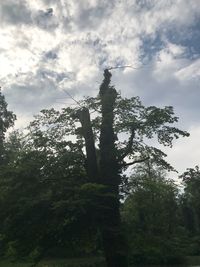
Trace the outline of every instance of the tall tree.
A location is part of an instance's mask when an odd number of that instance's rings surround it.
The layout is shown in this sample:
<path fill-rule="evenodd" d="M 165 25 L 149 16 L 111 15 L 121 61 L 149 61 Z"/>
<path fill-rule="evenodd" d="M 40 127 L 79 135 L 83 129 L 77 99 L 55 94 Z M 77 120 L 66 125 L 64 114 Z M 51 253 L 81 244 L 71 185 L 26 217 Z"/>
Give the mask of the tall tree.
<path fill-rule="evenodd" d="M 96 237 L 89 217 L 89 212 L 85 214 L 86 206 L 92 215 L 92 203 L 89 208 L 87 195 L 89 190 L 84 188 L 88 179 L 84 170 L 83 157 L 78 144 L 65 141 L 61 138 L 55 139 L 54 131 L 51 131 L 44 136 L 35 127 L 36 131 L 28 136 L 14 132 L 9 135 L 4 144 L 7 159 L 2 165 L 0 169 L 0 190 L 1 194 L 0 201 L 0 254 L 5 253 L 11 256 L 26 256 L 33 252 L 44 253 L 52 247 L 66 247 L 69 255 L 78 251 L 82 253 L 84 249 L 85 236 Z M 82 246 L 78 245 L 82 242 Z"/>
<path fill-rule="evenodd" d="M 191 237 L 199 237 L 200 233 L 200 193 L 199 195 L 200 187 L 200 170 L 199 166 L 195 166 L 195 168 L 189 168 L 180 176 L 183 180 L 184 186 L 184 192 L 181 199 L 182 201 L 182 210 L 184 222 L 184 224 Z"/>
<path fill-rule="evenodd" d="M 167 179 L 162 169 L 154 168 L 152 165 L 149 173 L 149 168 L 143 164 L 133 169 L 134 171 L 129 180 L 129 194 L 123 205 L 122 211 L 122 215 L 124 226 L 128 241 L 129 247 L 129 257 L 132 262 L 138 264 L 157 264 L 161 263 L 163 264 L 176 262 L 182 258 L 183 258 L 183 251 L 181 251 L 181 241 L 178 235 L 178 200 L 177 202 L 178 194 L 178 189 L 173 180 Z"/>
<path fill-rule="evenodd" d="M 127 267 L 126 247 L 121 232 L 120 212 L 119 187 L 122 180 L 121 172 L 128 166 L 145 161 L 151 157 L 159 164 L 164 166 L 169 169 L 172 167 L 163 159 L 164 153 L 158 149 L 144 145 L 143 140 L 144 136 L 151 139 L 155 133 L 158 137 L 158 141 L 165 145 L 172 145 L 173 137 L 178 138 L 179 135 L 186 136 L 189 134 L 176 128 L 164 124 L 176 122 L 178 118 L 173 116 L 173 111 L 172 107 L 166 107 L 163 109 L 152 107 L 147 108 L 143 107 L 138 98 L 126 99 L 119 98 L 115 88 L 110 85 L 112 74 L 107 68 L 104 72 L 104 79 L 100 87 L 99 96 L 99 101 L 101 116 L 99 144 L 99 173 L 96 174 L 97 178 L 99 175 L 99 182 L 106 186 L 106 193 L 103 199 L 104 206 L 107 209 L 102 210 L 102 226 L 101 224 L 103 242 L 106 260 L 108 267 Z M 130 135 L 129 139 L 117 143 L 117 134 L 121 132 L 127 134 L 130 130 Z M 87 125 L 81 121 L 83 129 Z M 127 163 L 127 158 L 133 159 Z M 87 150 L 87 141 L 86 143 L 86 148 Z"/>
<path fill-rule="evenodd" d="M 2 164 L 3 160 L 3 153 L 4 149 L 3 144 L 5 138 L 5 134 L 8 129 L 9 128 L 14 125 L 14 121 L 16 120 L 16 116 L 10 111 L 8 111 L 7 107 L 7 103 L 5 100 L 4 94 L 3 96 L 0 87 L 0 165 Z"/>
<path fill-rule="evenodd" d="M 100 96 L 100 100 L 102 119 L 100 131 L 100 142 L 99 146 L 100 150 L 100 161 L 99 165 L 100 175 L 100 182 L 107 186 L 107 194 L 104 199 L 104 204 L 107 208 L 104 212 L 104 216 L 102 228 L 102 234 L 105 253 L 107 264 L 110 267 L 122 266 L 127 267 L 126 248 L 123 239 L 121 231 L 120 214 L 119 207 L 120 209 L 119 196 L 120 174 L 121 171 L 119 163 L 117 159 L 117 152 L 115 144 L 116 137 L 114 131 L 114 110 L 116 103 L 117 93 L 114 87 L 110 86 L 111 73 L 107 70 L 105 70 L 103 83 L 101 85 L 99 94 Z"/>
<path fill-rule="evenodd" d="M 158 108 L 154 106 L 144 107 L 138 97 L 126 98 L 122 98 L 111 84 L 111 72 L 107 68 L 104 72 L 104 79 L 101 85 L 98 97 L 85 99 L 80 104 L 83 108 L 65 108 L 58 112 L 53 109 L 49 110 L 43 110 L 39 116 L 31 123 L 30 130 L 32 134 L 34 142 L 38 144 L 41 150 L 48 149 L 54 151 L 55 149 L 52 145 L 55 139 L 62 141 L 56 142 L 56 146 L 63 145 L 68 145 L 67 140 L 74 136 L 72 143 L 76 143 L 85 158 L 85 166 L 90 184 L 85 188 L 101 188 L 101 195 L 97 189 L 97 195 L 93 195 L 94 199 L 98 199 L 98 205 L 94 211 L 96 223 L 101 230 L 103 243 L 107 265 L 109 267 L 127 267 L 126 253 L 126 249 L 121 232 L 120 213 L 120 192 L 119 188 L 123 181 L 123 172 L 130 166 L 148 160 L 153 160 L 156 164 L 170 170 L 174 169 L 165 160 L 166 155 L 160 150 L 147 144 L 146 140 L 156 138 L 160 144 L 167 146 L 172 146 L 173 139 L 182 136 L 188 136 L 188 133 L 170 125 L 178 121 L 178 117 L 174 116 L 173 108 L 169 106 L 162 108 Z M 51 138 L 48 137 L 51 131 Z"/>

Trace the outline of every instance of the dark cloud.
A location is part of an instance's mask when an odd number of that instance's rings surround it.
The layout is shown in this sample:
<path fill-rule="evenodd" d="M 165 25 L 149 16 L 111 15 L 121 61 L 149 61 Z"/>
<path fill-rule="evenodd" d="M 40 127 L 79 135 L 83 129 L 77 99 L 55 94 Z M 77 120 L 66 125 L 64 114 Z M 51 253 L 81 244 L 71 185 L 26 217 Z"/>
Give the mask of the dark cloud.
<path fill-rule="evenodd" d="M 141 57 L 142 61 L 148 62 L 152 60 L 160 50 L 161 50 L 165 47 L 165 43 L 163 41 L 160 34 L 158 33 L 154 35 L 144 35 L 144 34 L 140 36 L 141 42 L 142 40 L 140 48 L 141 50 Z"/>
<path fill-rule="evenodd" d="M 43 0 L 44 4 L 48 5 L 55 4 L 55 0 Z M 61 0 L 57 0 L 59 1 Z"/>
<path fill-rule="evenodd" d="M 92 7 L 86 6 L 82 4 L 77 2 L 79 6 L 77 12 L 74 16 L 70 17 L 70 21 L 69 22 L 69 18 L 64 18 L 66 19 L 65 26 L 69 24 L 73 24 L 81 30 L 96 29 L 100 26 L 100 24 L 104 22 L 105 20 L 109 18 L 109 16 L 112 12 L 114 7 L 114 1 L 103 1 L 101 2 L 99 1 L 96 6 Z"/>
<path fill-rule="evenodd" d="M 144 104 L 148 106 L 153 105 L 161 107 L 168 106 L 173 106 L 176 114 L 180 119 L 180 124 L 183 128 L 187 129 L 195 125 L 199 125 L 199 120 L 200 108 L 199 101 L 200 97 L 199 82 L 198 80 L 191 80 L 187 82 L 181 82 L 171 73 L 163 80 L 158 78 L 154 73 L 155 68 L 154 68 L 153 64 L 150 64 L 141 68 L 143 69 L 127 72 L 129 73 L 114 73 L 113 78 L 113 84 L 115 84 L 118 89 L 120 89 L 123 95 L 134 96 L 139 96 Z"/>
<path fill-rule="evenodd" d="M 0 4 L 0 19 L 1 23 L 11 25 L 20 25 L 36 26 L 45 30 L 51 30 L 55 29 L 58 25 L 58 23 L 57 19 L 54 15 L 54 9 L 50 7 L 45 10 L 40 10 L 36 11 L 34 10 L 30 10 L 28 6 L 27 7 L 27 2 L 22 0 L 16 1 L 11 0 L 7 0 Z"/>
<path fill-rule="evenodd" d="M 45 10 L 40 10 L 33 16 L 33 20 L 36 25 L 41 28 L 45 30 L 50 30 L 55 29 L 58 25 L 59 24 L 57 20 L 54 15 L 53 10 L 53 8 L 49 8 Z"/>
<path fill-rule="evenodd" d="M 198 58 L 200 54 L 200 16 L 194 19 L 193 23 L 189 23 L 188 25 L 182 25 L 171 23 L 163 25 L 161 24 L 156 31 L 152 34 L 147 34 L 143 33 L 140 37 L 142 45 L 140 46 L 142 52 L 141 55 L 141 59 L 147 61 L 151 61 L 158 53 L 160 51 L 166 46 L 167 42 L 180 46 L 185 48 L 184 56 L 185 58 L 194 59 Z"/>
<path fill-rule="evenodd" d="M 166 37 L 172 42 L 176 44 L 181 45 L 187 47 L 188 51 L 187 56 L 190 58 L 196 57 L 200 55 L 200 17 L 195 20 L 195 22 L 191 25 L 182 27 L 180 31 L 180 29 L 171 29 L 167 32 L 166 33 Z"/>
<path fill-rule="evenodd" d="M 4 92 L 10 108 L 12 110 L 17 114 L 21 114 L 25 117 L 30 117 L 31 115 L 39 113 L 39 111 L 45 108 L 50 108 L 56 105 L 58 99 L 66 100 L 66 95 L 58 85 L 64 80 L 71 80 L 75 79 L 74 74 L 70 72 L 55 71 L 41 66 L 36 72 L 30 72 L 23 75 L 19 75 L 19 81 L 10 83 L 6 88 L 5 92 Z M 71 90 L 70 94 L 78 93 L 77 88 L 73 87 L 68 89 Z"/>
<path fill-rule="evenodd" d="M 32 20 L 31 19 L 31 12 L 27 6 L 25 1 L 17 1 L 5 0 L 7 1 L 2 1 L 2 3 L 0 5 L 0 12 L 1 22 L 3 23 L 15 25 L 22 24 L 31 24 Z"/>
<path fill-rule="evenodd" d="M 55 83 L 55 88 L 57 84 L 63 81 L 63 79 L 69 78 L 70 77 L 70 73 L 58 72 L 48 69 L 41 68 L 39 69 L 38 70 L 36 74 L 38 80 L 45 80 L 45 78 L 47 82 L 47 80 L 51 80 L 51 82 Z"/>
<path fill-rule="evenodd" d="M 153 0 L 136 0 L 135 3 L 135 5 L 136 9 L 141 11 L 142 10 L 149 10 L 155 7 L 155 1 Z"/>
<path fill-rule="evenodd" d="M 59 95 L 59 92 L 58 92 L 54 82 L 50 80 L 46 81 L 42 80 L 38 81 L 35 81 L 30 84 L 22 84 L 24 85 L 16 84 L 11 84 L 10 87 L 6 89 L 5 95 L 9 104 L 10 107 L 19 114 L 26 114 L 26 116 L 29 116 L 33 114 L 36 114 L 42 109 L 51 107 L 54 103 Z"/>
<path fill-rule="evenodd" d="M 58 58 L 58 56 L 56 52 L 57 51 L 51 51 L 53 50 L 46 52 L 44 55 L 44 59 L 47 59 L 54 60 Z"/>

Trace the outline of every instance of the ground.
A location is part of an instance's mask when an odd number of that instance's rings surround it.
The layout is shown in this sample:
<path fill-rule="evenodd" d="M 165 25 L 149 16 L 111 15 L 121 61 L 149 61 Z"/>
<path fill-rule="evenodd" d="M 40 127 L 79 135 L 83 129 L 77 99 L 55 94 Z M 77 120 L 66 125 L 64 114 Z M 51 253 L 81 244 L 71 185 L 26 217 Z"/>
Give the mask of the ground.
<path fill-rule="evenodd" d="M 37 264 L 25 262 L 11 262 L 4 260 L 0 261 L 0 267 L 105 267 L 104 262 L 102 258 L 83 258 L 79 259 L 49 259 L 43 260 Z M 187 257 L 186 261 L 188 266 L 199 267 L 200 265 L 200 256 L 195 256 L 193 257 Z M 160 267 L 162 266 L 158 266 L 156 267 Z M 183 265 L 179 266 L 182 267 L 182 266 Z"/>

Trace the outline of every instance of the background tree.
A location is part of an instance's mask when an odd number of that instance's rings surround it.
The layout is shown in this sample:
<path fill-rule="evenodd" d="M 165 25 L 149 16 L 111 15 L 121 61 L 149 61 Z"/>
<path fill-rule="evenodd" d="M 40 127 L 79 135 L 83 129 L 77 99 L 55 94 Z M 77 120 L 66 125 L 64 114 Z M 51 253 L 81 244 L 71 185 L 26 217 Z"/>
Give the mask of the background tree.
<path fill-rule="evenodd" d="M 182 223 L 185 229 L 185 231 L 188 237 L 187 248 L 188 253 L 192 255 L 199 255 L 200 253 L 200 241 L 199 243 L 200 237 L 200 193 L 199 195 L 200 189 L 200 171 L 198 166 L 195 166 L 195 168 L 189 168 L 179 177 L 183 179 L 184 188 L 184 192 L 181 197 L 181 201 L 180 203 L 182 214 Z"/>
<path fill-rule="evenodd" d="M 87 98 L 80 103 L 78 108 L 65 108 L 60 111 L 52 109 L 42 111 L 29 126 L 27 135 L 19 138 L 13 136 L 7 144 L 7 155 L 11 158 L 1 169 L 0 187 L 3 194 L 1 200 L 2 210 L 0 215 L 2 219 L 2 237 L 6 244 L 16 245 L 17 243 L 28 244 L 33 237 L 31 233 L 38 232 L 38 239 L 33 242 L 34 247 L 45 247 L 49 244 L 59 244 L 67 245 L 65 239 L 72 234 L 72 240 L 76 240 L 75 233 L 79 233 L 79 240 L 81 235 L 96 239 L 101 232 L 101 238 L 106 260 L 108 267 L 127 267 L 127 252 L 121 228 L 120 208 L 121 186 L 125 182 L 123 173 L 129 166 L 149 160 L 153 161 L 158 165 L 169 170 L 173 169 L 165 160 L 166 155 L 160 150 L 144 142 L 149 139 L 157 139 L 160 144 L 171 146 L 173 139 L 182 136 L 188 136 L 188 133 L 170 125 L 178 121 L 171 107 L 158 108 L 153 106 L 144 107 L 138 97 L 133 97 L 129 99 L 122 97 L 111 84 L 111 70 L 104 70 L 104 79 L 100 87 L 99 95 L 95 98 Z M 15 150 L 8 150 L 15 145 Z M 16 148 L 19 143 L 20 149 Z M 24 224 L 25 218 L 28 223 Z M 84 242 L 88 239 L 83 237 Z M 37 214 L 36 218 L 32 214 Z"/>
<path fill-rule="evenodd" d="M 104 248 L 107 261 L 107 266 L 126 266 L 125 254 L 126 254 L 124 243 L 122 239 L 120 225 L 120 200 L 119 187 L 123 180 L 122 172 L 132 165 L 150 159 L 167 169 L 171 170 L 173 168 L 163 159 L 166 155 L 160 150 L 145 143 L 144 140 L 157 137 L 159 143 L 165 145 L 172 146 L 172 140 L 181 136 L 188 136 L 188 133 L 169 125 L 179 120 L 174 114 L 172 107 L 159 108 L 152 106 L 148 107 L 144 107 L 138 97 L 133 97 L 129 99 L 123 98 L 117 93 L 114 87 L 110 85 L 111 81 L 111 74 L 109 70 L 104 70 L 104 79 L 100 88 L 99 96 L 96 98 L 88 98 L 79 104 L 84 108 L 73 109 L 69 108 L 65 108 L 58 112 L 53 109 L 49 110 L 43 110 L 41 115 L 37 116 L 35 120 L 30 127 L 30 131 L 35 137 L 34 141 L 40 145 L 42 150 L 51 147 L 53 140 L 60 138 L 61 134 L 65 144 L 67 138 L 73 138 L 74 142 L 79 145 L 79 149 L 85 159 L 85 167 L 88 174 L 94 173 L 95 179 L 89 181 L 94 185 L 104 186 L 105 190 L 100 201 L 102 208 L 98 213 L 99 218 L 97 226 L 101 229 L 103 237 Z M 89 151 L 95 155 L 94 160 L 96 157 L 95 170 L 90 168 Z M 51 138 L 48 138 L 48 132 L 51 132 Z M 92 112 L 92 118 L 88 115 Z M 83 149 L 86 144 L 86 150 Z M 94 151 L 91 152 L 91 146 Z"/>
<path fill-rule="evenodd" d="M 141 103 L 138 98 L 122 99 L 117 93 L 114 87 L 110 85 L 112 75 L 107 68 L 104 72 L 104 79 L 100 87 L 99 96 L 99 102 L 101 116 L 101 120 L 99 134 L 99 147 L 100 151 L 99 170 L 99 182 L 107 187 L 107 192 L 113 195 L 104 198 L 104 204 L 107 209 L 101 212 L 104 216 L 102 222 L 102 233 L 104 248 L 107 264 L 108 267 L 126 266 L 126 248 L 124 244 L 121 232 L 121 227 L 119 207 L 120 207 L 119 198 L 119 187 L 122 182 L 122 171 L 129 166 L 146 160 L 150 158 L 165 168 L 171 169 L 171 166 L 162 158 L 166 155 L 162 151 L 144 144 L 144 138 L 152 138 L 156 135 L 160 143 L 171 146 L 173 138 L 177 138 L 181 135 L 188 136 L 187 133 L 176 128 L 166 125 L 175 122 L 179 119 L 173 115 L 173 107 L 166 107 L 163 109 L 152 107 L 145 108 Z M 130 133 L 130 138 L 122 141 L 116 136 L 120 133 L 126 134 Z M 88 102 L 93 107 L 99 103 L 90 100 Z M 99 121 L 98 116 L 95 120 Z M 125 161 L 129 158 L 129 162 Z"/>
<path fill-rule="evenodd" d="M 54 130 L 46 132 L 45 137 L 40 135 L 36 129 L 28 137 L 17 133 L 12 133 L 5 144 L 5 148 L 8 161 L 2 165 L 0 173 L 0 188 L 1 196 L 0 200 L 1 252 L 13 257 L 23 257 L 28 255 L 37 256 L 44 256 L 56 249 L 57 253 L 63 249 L 68 256 L 75 256 L 90 253 L 97 250 L 98 243 L 96 240 L 98 234 L 92 222 L 93 216 L 92 217 L 95 203 L 90 201 L 91 195 L 99 189 L 94 186 L 90 186 L 84 167 L 84 159 L 78 145 L 69 141 L 65 141 L 59 136 L 58 140 L 52 139 L 55 133 Z M 47 143 L 51 140 L 51 144 Z"/>
<path fill-rule="evenodd" d="M 171 179 L 167 179 L 163 169 L 152 167 L 150 174 L 148 166 L 144 164 L 134 169 L 134 174 L 130 176 L 129 185 L 129 189 L 130 193 L 125 202 L 122 209 L 122 216 L 124 224 L 124 228 L 128 239 L 130 258 L 132 263 L 155 264 L 166 264 L 178 262 L 183 258 L 184 252 L 181 245 L 182 240 L 179 234 L 178 199 L 178 188 Z"/>
<path fill-rule="evenodd" d="M 0 87 L 0 165 L 2 164 L 4 156 L 3 155 L 4 148 L 3 143 L 5 138 L 5 134 L 8 129 L 9 128 L 13 126 L 16 119 L 16 117 L 13 112 L 7 110 L 7 104 L 5 100 L 5 98 L 2 94 L 1 89 Z"/>

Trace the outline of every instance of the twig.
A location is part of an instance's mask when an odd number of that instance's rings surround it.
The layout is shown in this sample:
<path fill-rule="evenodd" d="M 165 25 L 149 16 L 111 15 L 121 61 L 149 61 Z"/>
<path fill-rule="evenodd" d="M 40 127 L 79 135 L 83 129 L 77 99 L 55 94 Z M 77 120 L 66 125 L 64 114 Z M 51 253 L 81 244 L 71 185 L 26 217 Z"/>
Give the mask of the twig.
<path fill-rule="evenodd" d="M 143 65 L 140 67 L 134 67 L 130 65 L 126 65 L 122 66 L 119 66 L 107 68 L 107 70 L 109 70 L 121 68 L 129 68 L 136 69 L 140 69 L 144 66 Z"/>
<path fill-rule="evenodd" d="M 74 98 L 72 96 L 69 92 L 64 89 L 62 90 L 75 102 L 78 106 L 82 108 L 82 107 L 78 101 Z"/>
<path fill-rule="evenodd" d="M 140 159 L 127 163 L 122 164 L 122 167 L 130 166 L 136 164 L 137 163 L 141 163 L 147 160 L 149 160 L 149 157 L 145 157 L 147 158 Z"/>

